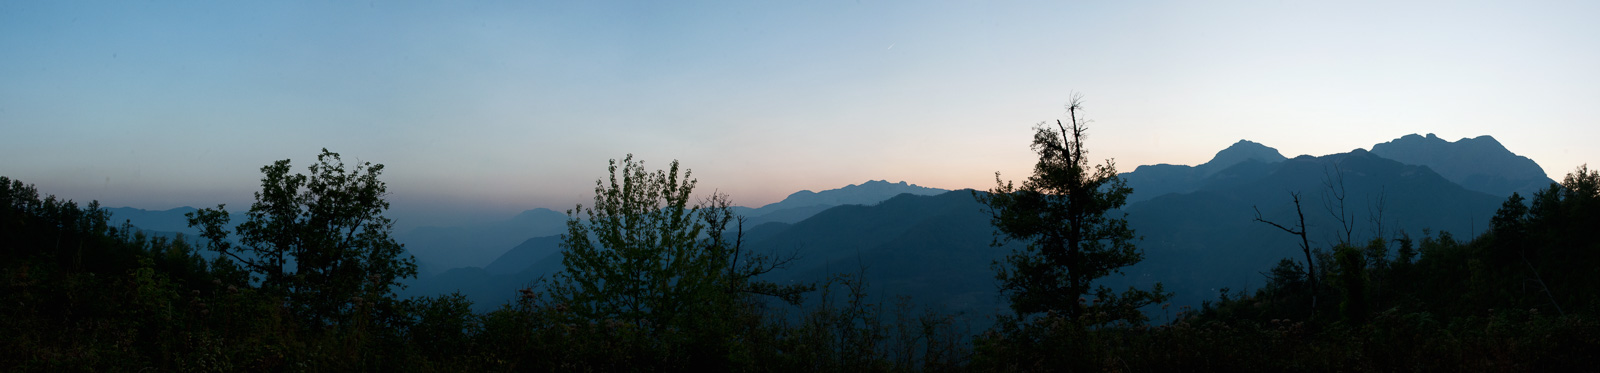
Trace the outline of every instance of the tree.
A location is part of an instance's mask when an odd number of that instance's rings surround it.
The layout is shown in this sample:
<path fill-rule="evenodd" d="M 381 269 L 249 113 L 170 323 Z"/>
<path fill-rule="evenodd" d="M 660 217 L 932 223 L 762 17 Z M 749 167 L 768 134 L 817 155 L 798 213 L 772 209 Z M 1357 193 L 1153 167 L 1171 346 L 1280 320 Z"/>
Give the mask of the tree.
<path fill-rule="evenodd" d="M 384 165 L 365 162 L 348 169 L 337 154 L 323 149 L 315 164 L 308 166 L 309 174 L 290 174 L 290 160 L 284 159 L 262 168 L 261 191 L 257 192 L 246 221 L 233 229 L 237 244 L 230 241 L 226 228 L 230 219 L 224 205 L 187 214 L 190 226 L 200 228 L 209 248 L 220 253 L 248 271 L 263 290 L 285 296 L 286 305 L 304 320 L 314 324 L 337 320 L 358 308 L 374 302 L 393 300 L 393 289 L 405 287 L 398 280 L 416 275 L 416 263 L 391 236 L 393 222 L 382 214 L 390 205 L 382 198 L 387 194 L 386 184 L 379 180 Z"/>
<path fill-rule="evenodd" d="M 1537 268 L 1528 259 L 1527 250 L 1532 239 L 1528 231 L 1530 209 L 1524 202 L 1524 198 L 1517 193 L 1513 193 L 1497 211 L 1491 222 L 1491 230 L 1493 241 L 1490 259 L 1500 263 L 1512 261 L 1511 254 L 1515 254 L 1517 260 L 1524 264 L 1535 283 L 1559 313 L 1564 315 L 1564 311 Z"/>
<path fill-rule="evenodd" d="M 1296 209 L 1298 220 L 1297 227 L 1291 228 L 1263 218 L 1258 208 L 1254 208 L 1256 215 L 1254 221 L 1265 223 L 1291 234 L 1300 237 L 1301 241 L 1300 247 L 1306 258 L 1306 277 L 1311 288 L 1311 305 L 1313 312 L 1315 312 L 1317 301 L 1316 295 L 1319 289 L 1317 280 L 1319 276 L 1315 266 L 1315 262 L 1307 234 L 1306 225 L 1299 192 L 1289 192 Z"/>
<path fill-rule="evenodd" d="M 1355 217 L 1353 212 L 1348 212 L 1346 206 L 1346 200 L 1348 193 L 1345 186 L 1343 170 L 1339 162 L 1335 160 L 1332 165 L 1332 171 L 1327 170 L 1325 165 L 1325 177 L 1323 184 L 1327 191 L 1323 195 L 1324 209 L 1339 223 L 1341 236 L 1337 237 L 1338 243 L 1345 245 L 1353 245 L 1353 233 L 1355 225 Z"/>
<path fill-rule="evenodd" d="M 798 258 L 794 253 L 781 258 L 750 252 L 743 247 L 745 217 L 733 213 L 733 206 L 728 194 L 714 193 L 701 202 L 702 209 L 701 218 L 707 229 L 706 253 L 722 266 L 726 292 L 737 294 L 750 294 L 772 296 L 794 305 L 800 304 L 802 294 L 815 290 L 815 286 L 808 284 L 795 284 L 781 285 L 767 281 L 756 280 L 760 276 L 785 267 Z"/>
<path fill-rule="evenodd" d="M 1342 315 L 1346 321 L 1357 324 L 1364 323 L 1368 310 L 1368 302 L 1366 298 L 1365 289 L 1367 285 L 1365 258 L 1362 254 L 1362 249 L 1342 243 L 1335 246 L 1334 250 L 1336 262 L 1339 267 L 1338 278 L 1340 286 L 1344 292 L 1345 298 L 1340 304 L 1340 308 Z M 1382 244 L 1382 239 L 1375 239 L 1375 243 Z"/>
<path fill-rule="evenodd" d="M 1082 148 L 1087 126 L 1076 115 L 1081 108 L 1081 97 L 1074 97 L 1067 106 L 1070 121 L 1065 124 L 1058 120 L 1053 128 L 1044 123 L 1037 124 L 1031 148 L 1040 155 L 1032 175 L 1019 187 L 996 174 L 997 187 L 987 193 L 974 192 L 975 199 L 986 205 L 996 232 L 995 247 L 1012 241 L 1025 242 L 1026 246 L 994 264 L 1001 289 L 1011 301 L 1011 307 L 1019 314 L 1052 312 L 1078 321 L 1091 314 L 1100 322 L 1123 320 L 1136 323 L 1146 320 L 1137 308 L 1167 299 L 1159 283 L 1148 291 L 1131 287 L 1119 295 L 1104 285 L 1095 287 L 1093 282 L 1142 260 L 1143 254 L 1134 244 L 1135 234 L 1123 216 L 1113 216 L 1111 211 L 1124 205 L 1131 190 L 1119 176 L 1111 159 L 1102 165 L 1090 166 Z M 1093 290 L 1093 304 L 1084 297 Z"/>
<path fill-rule="evenodd" d="M 569 209 L 568 232 L 562 236 L 562 262 L 565 267 L 551 287 L 551 295 L 579 316 L 589 320 L 615 320 L 628 323 L 652 336 L 698 321 L 712 321 L 747 294 L 768 294 L 797 304 L 800 294 L 811 289 L 804 285 L 779 286 L 753 279 L 786 263 L 746 252 L 742 247 L 742 232 L 727 232 L 729 223 L 737 220 L 725 195 L 716 194 L 699 204 L 689 205 L 695 182 L 685 170 L 680 177 L 678 164 L 675 160 L 668 170 L 646 171 L 643 162 L 635 162 L 631 154 L 620 163 L 611 159 L 609 180 L 597 180 L 593 206 Z"/>

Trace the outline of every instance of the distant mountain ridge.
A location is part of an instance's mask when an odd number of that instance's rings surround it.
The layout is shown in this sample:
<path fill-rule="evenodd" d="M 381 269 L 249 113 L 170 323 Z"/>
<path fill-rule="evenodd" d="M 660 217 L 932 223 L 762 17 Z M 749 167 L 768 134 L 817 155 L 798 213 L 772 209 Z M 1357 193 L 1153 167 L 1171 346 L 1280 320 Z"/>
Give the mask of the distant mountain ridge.
<path fill-rule="evenodd" d="M 1324 183 L 1334 177 L 1344 177 L 1349 210 L 1356 212 L 1352 242 L 1405 230 L 1417 238 L 1424 229 L 1467 237 L 1485 231 L 1503 196 L 1466 185 L 1475 180 L 1510 180 L 1502 185 L 1539 183 L 1543 171 L 1525 157 L 1515 155 L 1488 136 L 1449 143 L 1432 136 L 1409 135 L 1367 150 L 1287 159 L 1276 149 L 1242 139 L 1197 166 L 1165 165 L 1141 166 L 1124 175 L 1139 197 L 1121 209 L 1142 238 L 1137 245 L 1145 251 L 1145 261 L 1104 282 L 1113 288 L 1162 282 L 1177 295 L 1173 303 L 1193 305 L 1214 299 L 1219 288 L 1246 289 L 1260 287 L 1261 273 L 1282 258 L 1299 259 L 1295 238 L 1253 219 L 1257 208 L 1265 218 L 1283 222 L 1294 214 L 1288 193 L 1300 192 L 1313 246 L 1325 249 L 1343 238 L 1327 209 L 1331 192 Z M 980 314 L 1005 308 L 996 291 L 990 264 L 1010 249 L 989 247 L 993 230 L 970 190 L 954 191 L 876 180 L 820 192 L 799 191 L 778 202 L 757 208 L 737 207 L 739 213 L 751 217 L 744 227 L 749 249 L 776 254 L 799 253 L 792 267 L 771 275 L 777 281 L 815 281 L 837 273 L 864 271 L 874 294 L 908 295 L 920 303 Z M 432 295 L 462 290 L 482 309 L 494 307 L 515 295 L 515 290 L 560 270 L 559 235 L 564 229 L 566 214 L 536 208 L 511 220 L 522 222 L 436 229 L 441 255 L 461 257 L 474 232 L 490 235 L 504 233 L 497 245 L 482 246 L 481 253 L 497 253 L 478 263 L 449 270 L 441 266 L 416 281 L 404 295 Z M 410 232 L 402 241 L 411 250 L 427 250 Z M 1385 210 L 1382 225 L 1371 221 L 1371 211 Z M 1487 165 L 1476 168 L 1458 166 L 1463 159 Z M 517 224 L 539 224 L 540 228 L 509 228 Z"/>
<path fill-rule="evenodd" d="M 950 191 L 944 189 L 924 187 L 902 181 L 895 183 L 891 183 L 885 180 L 872 180 L 859 184 L 852 184 L 844 187 L 816 192 L 805 190 L 794 192 L 781 201 L 763 206 L 756 210 L 777 209 L 815 205 L 875 204 L 901 194 L 926 195 L 935 195 Z"/>
<path fill-rule="evenodd" d="M 1419 240 L 1424 229 L 1467 237 L 1485 231 L 1502 198 L 1461 187 L 1424 166 L 1404 164 L 1358 148 L 1350 152 L 1317 157 L 1301 156 L 1264 167 L 1255 162 L 1245 162 L 1218 173 L 1194 192 L 1169 194 L 1125 206 L 1130 224 L 1143 238 L 1139 246 L 1146 250 L 1146 261 L 1137 270 L 1168 282 L 1187 284 L 1172 290 L 1178 293 L 1176 303 L 1189 304 L 1215 299 L 1217 288 L 1252 289 L 1261 286 L 1259 274 L 1283 258 L 1299 259 L 1296 237 L 1254 220 L 1257 208 L 1265 219 L 1293 225 L 1297 216 L 1289 193 L 1299 193 L 1311 244 L 1323 250 L 1344 239 L 1341 225 L 1328 210 L 1337 208 L 1336 194 L 1344 194 L 1353 242 L 1366 242 L 1382 231 L 1386 239 L 1403 230 Z M 1345 186 L 1336 192 L 1325 183 L 1343 177 Z M 1381 224 L 1373 221 L 1378 211 L 1383 211 Z M 1207 268 L 1203 271 L 1187 271 L 1183 268 Z"/>
<path fill-rule="evenodd" d="M 876 204 L 902 194 L 921 195 L 930 195 L 948 192 L 942 189 L 923 187 L 903 181 L 892 183 L 885 180 L 873 180 L 858 184 L 851 184 L 844 187 L 816 192 L 804 190 L 793 193 L 784 200 L 766 205 L 760 208 L 734 207 L 736 213 L 747 217 L 746 230 L 752 230 L 758 226 L 775 223 L 779 226 L 804 220 L 819 212 L 841 205 L 867 205 Z M 506 252 L 485 268 L 496 274 L 507 274 L 519 271 L 532 259 L 538 259 L 558 250 L 559 239 L 551 237 L 532 237 Z"/>
<path fill-rule="evenodd" d="M 1463 138 L 1454 142 L 1446 141 L 1429 132 L 1426 136 L 1412 134 L 1372 146 L 1372 153 L 1407 164 L 1427 166 L 1447 179 L 1469 189 L 1504 197 L 1516 192 L 1526 197 L 1549 186 L 1553 182 L 1539 165 L 1529 158 L 1513 153 L 1492 137 L 1487 135 L 1471 138 Z"/>
<path fill-rule="evenodd" d="M 557 225 L 551 221 L 554 231 L 546 235 L 525 238 L 520 243 L 504 246 L 492 260 L 485 260 L 486 265 L 472 265 L 453 267 L 435 266 L 438 270 L 423 275 L 421 279 L 411 282 L 413 288 L 406 291 L 406 295 L 430 295 L 461 291 L 482 306 L 492 306 L 503 300 L 500 295 L 507 294 L 540 278 L 550 276 L 561 268 L 559 233 L 565 232 L 565 219 L 564 214 Z M 817 192 L 805 190 L 794 193 L 780 202 L 769 204 L 760 208 L 734 207 L 736 213 L 749 218 L 744 227 L 747 238 L 753 242 L 784 232 L 795 223 L 807 220 L 818 213 L 839 207 L 858 208 L 880 204 L 899 196 L 924 196 L 949 193 L 943 189 L 923 187 L 905 182 L 892 183 L 884 180 L 875 180 Z M 416 238 L 408 236 L 408 249 L 428 253 L 427 249 L 418 247 Z M 548 215 L 531 209 L 526 215 Z M 419 254 L 419 260 L 425 262 L 432 257 Z"/>
<path fill-rule="evenodd" d="M 394 234 L 396 240 L 406 245 L 407 250 L 416 256 L 424 273 L 433 273 L 459 267 L 484 267 L 512 248 L 533 237 L 556 235 L 564 231 L 567 214 L 543 208 L 524 211 L 510 219 L 484 224 L 445 227 L 425 226 Z"/>
<path fill-rule="evenodd" d="M 1287 222 L 1295 212 L 1288 193 L 1300 192 L 1314 246 L 1323 250 L 1342 239 L 1337 223 L 1324 209 L 1330 195 L 1323 181 L 1343 175 L 1349 210 L 1356 212 L 1351 241 L 1364 242 L 1384 229 L 1386 236 L 1402 230 L 1419 237 L 1424 229 L 1453 232 L 1458 238 L 1482 232 L 1502 199 L 1458 186 L 1424 166 L 1408 165 L 1360 149 L 1319 157 L 1305 156 L 1269 163 L 1248 156 L 1229 167 L 1211 171 L 1190 193 L 1172 193 L 1124 206 L 1130 224 L 1142 238 L 1137 245 L 1145 251 L 1144 261 L 1100 282 L 1115 289 L 1161 282 L 1176 295 L 1174 303 L 1194 306 L 1217 297 L 1218 288 L 1251 289 L 1261 286 L 1261 273 L 1284 258 L 1299 259 L 1295 237 L 1253 220 L 1257 207 L 1267 219 Z M 776 256 L 799 255 L 789 268 L 769 274 L 768 279 L 782 283 L 821 281 L 834 274 L 861 274 L 875 296 L 907 296 L 917 303 L 973 315 L 988 315 L 1006 308 L 995 287 L 992 264 L 1019 244 L 991 248 L 994 228 L 970 189 L 928 196 L 903 194 L 875 204 L 836 205 L 797 223 L 771 223 L 751 229 L 745 247 Z M 548 278 L 561 268 L 557 238 L 531 239 L 484 271 L 457 271 L 439 280 L 458 282 L 430 289 L 469 289 L 468 293 L 493 296 L 479 301 L 502 302 L 538 277 Z M 1386 211 L 1381 225 L 1369 221 L 1372 208 Z M 476 280 L 497 290 L 470 289 Z"/>
<path fill-rule="evenodd" d="M 523 247 L 530 239 L 557 235 L 565 231 L 567 214 L 544 208 L 538 208 L 524 211 L 509 219 L 485 223 L 454 226 L 424 226 L 393 233 L 396 240 L 406 245 L 406 250 L 417 258 L 423 276 L 430 276 L 453 268 L 484 267 L 495 273 L 513 272 L 521 269 L 493 263 L 520 247 L 524 251 L 515 254 L 541 257 L 551 250 L 551 245 L 535 245 Z M 902 181 L 893 183 L 885 180 L 873 180 L 840 188 L 815 192 L 804 190 L 793 193 L 784 200 L 757 208 L 735 206 L 735 212 L 747 217 L 746 228 L 769 223 L 795 223 L 831 207 L 852 204 L 874 204 L 901 194 L 928 195 L 946 192 L 942 189 L 924 187 Z M 146 210 L 126 207 L 110 208 L 113 223 L 120 223 L 125 220 L 144 230 L 178 233 L 194 236 L 199 231 L 187 227 L 186 213 L 198 210 L 187 206 L 162 211 Z M 238 211 L 232 215 L 232 225 L 243 222 L 246 214 Z"/>
<path fill-rule="evenodd" d="M 1553 183 L 1538 164 L 1529 158 L 1513 153 L 1492 137 L 1487 135 L 1450 142 L 1430 133 L 1425 136 L 1412 134 L 1372 146 L 1371 154 L 1411 165 L 1426 166 L 1446 179 L 1468 189 L 1504 197 L 1514 192 L 1529 196 Z M 1209 162 L 1195 166 L 1162 164 L 1137 166 L 1134 171 L 1119 174 L 1135 191 L 1127 200 L 1131 203 L 1147 200 L 1171 193 L 1190 193 L 1202 188 L 1214 174 L 1238 165 L 1256 162 L 1270 164 L 1286 160 L 1276 149 L 1246 140 L 1241 140 L 1216 154 Z"/>
<path fill-rule="evenodd" d="M 1247 162 L 1257 162 L 1267 164 L 1280 162 L 1286 159 L 1278 150 L 1255 142 L 1242 139 L 1220 151 L 1208 162 L 1194 166 L 1163 164 L 1137 166 L 1134 171 L 1120 174 L 1135 191 L 1128 198 L 1129 203 L 1136 202 L 1171 193 L 1183 193 L 1192 192 L 1200 186 L 1200 181 L 1230 167 Z"/>
<path fill-rule="evenodd" d="M 109 223 L 115 226 L 126 222 L 137 228 L 148 231 L 172 233 L 176 234 L 180 233 L 193 238 L 198 235 L 199 230 L 188 226 L 188 221 L 185 214 L 199 210 L 190 206 L 184 206 L 165 210 L 148 210 L 129 207 L 106 208 L 112 214 Z M 247 215 L 242 212 L 234 212 L 229 215 L 230 221 L 226 228 L 231 228 L 245 221 Z"/>
<path fill-rule="evenodd" d="M 800 221 L 833 206 L 846 205 L 868 205 L 878 203 L 901 194 L 924 195 L 935 195 L 949 191 L 944 189 L 924 187 L 902 181 L 893 183 L 883 180 L 872 180 L 859 184 L 851 184 L 844 187 L 817 192 L 803 190 L 792 193 L 781 201 L 765 205 L 759 208 L 740 208 L 735 212 L 747 217 L 751 226 L 772 222 L 792 223 Z"/>

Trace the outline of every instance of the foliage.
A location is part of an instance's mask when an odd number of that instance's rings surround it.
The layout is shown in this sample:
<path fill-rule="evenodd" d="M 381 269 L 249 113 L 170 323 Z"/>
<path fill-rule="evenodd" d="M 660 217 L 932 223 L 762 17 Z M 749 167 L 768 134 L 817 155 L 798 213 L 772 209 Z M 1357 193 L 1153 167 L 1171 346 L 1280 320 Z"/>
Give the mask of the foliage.
<path fill-rule="evenodd" d="M 861 274 L 832 276 L 805 308 L 792 313 L 755 295 L 780 287 L 734 286 L 759 283 L 760 270 L 781 262 L 742 251 L 738 219 L 729 215 L 723 195 L 703 200 L 692 220 L 706 227 L 693 240 L 696 252 L 728 255 L 721 269 L 698 272 L 720 278 L 694 299 L 723 302 L 689 308 L 704 313 L 653 330 L 617 317 L 601 319 L 569 305 L 571 300 L 529 288 L 494 312 L 476 313 L 460 294 L 351 305 L 339 322 L 309 328 L 284 292 L 251 281 L 252 269 L 229 256 L 206 262 L 186 237 L 154 234 L 114 223 L 104 210 L 38 194 L 35 188 L 0 176 L 0 335 L 0 371 L 657 371 L 661 370 L 798 371 L 1583 371 L 1600 364 L 1600 323 L 1594 318 L 1600 301 L 1594 269 L 1600 267 L 1600 245 L 1590 238 L 1600 211 L 1600 176 L 1584 167 L 1530 198 L 1512 197 L 1501 208 L 1490 231 L 1465 241 L 1447 232 L 1424 231 L 1414 240 L 1405 232 L 1358 247 L 1346 244 L 1319 250 L 1319 271 L 1310 271 L 1288 258 L 1266 271 L 1267 285 L 1252 292 L 1222 290 L 1220 299 L 1196 309 L 1165 304 L 1147 310 L 1160 324 L 1115 323 L 1119 315 L 1094 313 L 998 316 L 993 328 L 974 336 L 962 327 L 970 315 L 948 315 L 907 302 L 875 303 Z M 1333 300 L 1314 311 L 1306 300 L 1319 292 Z M 1327 286 L 1312 287 L 1309 276 L 1319 276 Z M 1394 256 L 1387 254 L 1390 241 L 1399 243 Z"/>
<path fill-rule="evenodd" d="M 1334 249 L 1338 271 L 1338 283 L 1344 294 L 1344 298 L 1340 305 L 1341 314 L 1345 321 L 1357 324 L 1364 323 L 1367 315 L 1367 307 L 1368 270 L 1362 250 L 1345 244 L 1340 244 Z M 1380 246 L 1382 241 L 1377 241 Z"/>
<path fill-rule="evenodd" d="M 562 307 L 570 309 L 577 321 L 625 323 L 641 338 L 640 353 L 664 359 L 701 359 L 704 354 L 725 354 L 740 337 L 736 331 L 727 329 L 720 321 L 748 306 L 754 293 L 770 295 L 798 304 L 801 294 L 811 289 L 808 285 L 777 286 L 754 278 L 782 266 L 783 262 L 742 250 L 742 219 L 736 232 L 728 232 L 728 225 L 735 220 L 727 196 L 715 195 L 695 205 L 690 204 L 695 182 L 685 170 L 680 178 L 678 163 L 674 161 L 668 170 L 649 171 L 630 155 L 620 163 L 611 160 L 608 180 L 597 180 L 593 205 L 569 210 L 568 232 L 562 236 L 562 262 L 565 266 L 550 288 L 551 295 Z"/>
<path fill-rule="evenodd" d="M 963 336 L 951 317 L 932 312 L 912 313 L 907 302 L 892 308 L 864 301 L 865 283 L 843 280 L 829 284 L 854 289 L 851 300 L 840 303 L 830 290 L 819 305 L 795 318 L 771 310 L 756 294 L 773 295 L 777 300 L 800 299 L 793 293 L 809 288 L 762 283 L 757 277 L 782 262 L 741 250 L 738 218 L 729 218 L 725 196 L 708 198 L 703 223 L 731 222 L 726 235 L 699 237 L 700 249 L 730 254 L 719 270 L 723 287 L 715 288 L 714 299 L 730 301 L 695 308 L 712 312 L 654 332 L 617 319 L 594 319 L 529 288 L 515 301 L 487 314 L 472 313 L 470 303 L 458 295 L 355 304 L 338 323 L 307 328 L 285 292 L 251 284 L 250 275 L 264 276 L 229 256 L 206 263 L 182 237 L 151 237 L 131 227 L 109 228 L 105 211 L 37 195 L 32 187 L 1 178 L 0 231 L 5 234 L 5 260 L 0 262 L 0 331 L 0 370 L 9 371 L 307 371 L 482 371 L 486 370 L 585 371 L 675 370 L 691 368 L 734 371 L 897 371 L 958 369 L 965 357 Z M 853 341 L 841 344 L 819 344 L 815 341 Z"/>
<path fill-rule="evenodd" d="M 1018 372 L 1096 371 L 1336 372 L 1363 371 L 1581 371 L 1590 369 L 1597 360 L 1589 351 L 1600 342 L 1600 325 L 1590 319 L 1508 311 L 1485 315 L 1445 319 L 1431 313 L 1391 310 L 1375 314 L 1367 325 L 1325 324 L 1299 319 L 1257 319 L 1204 317 L 1190 312 L 1168 326 L 1089 329 L 1074 327 L 1065 318 L 1047 317 L 1029 321 L 1034 325 L 979 335 L 976 354 L 968 368 L 977 371 Z"/>
<path fill-rule="evenodd" d="M 225 231 L 229 216 L 224 206 L 189 213 L 190 225 L 201 229 L 210 249 L 223 254 L 254 275 L 251 281 L 264 290 L 285 295 L 288 307 L 303 320 L 315 324 L 346 321 L 369 303 L 392 309 L 394 287 L 402 287 L 398 280 L 416 275 L 416 263 L 391 236 L 393 222 L 381 214 L 390 206 L 383 198 L 387 193 L 386 185 L 378 179 L 384 165 L 365 162 L 348 169 L 337 154 L 323 148 L 317 163 L 308 167 L 310 174 L 290 174 L 290 159 L 280 160 L 262 168 L 261 191 L 257 192 L 246 221 L 233 229 L 239 244 L 233 244 Z"/>
<path fill-rule="evenodd" d="M 551 288 L 553 295 L 587 320 L 623 320 L 638 328 L 655 332 L 684 321 L 681 317 L 692 312 L 691 308 L 705 305 L 703 297 L 718 296 L 724 284 L 718 283 L 721 263 L 714 263 L 718 258 L 708 254 L 699 239 L 705 227 L 698 219 L 700 206 L 689 206 L 694 180 L 679 181 L 678 165 L 674 162 L 669 171 L 646 172 L 642 163 L 635 163 L 630 155 L 619 170 L 616 160 L 611 161 L 609 185 L 597 180 L 593 207 L 585 210 L 582 205 L 569 211 L 568 232 L 562 236 L 562 261 L 565 267 Z"/>
<path fill-rule="evenodd" d="M 1019 187 L 996 176 L 998 186 L 987 193 L 974 192 L 974 196 L 989 208 L 996 231 L 995 247 L 1012 240 L 1026 242 L 1026 247 L 1007 256 L 1004 262 L 995 264 L 996 276 L 1014 311 L 1020 314 L 1057 313 L 1073 320 L 1085 319 L 1089 315 L 1110 314 L 1104 321 L 1144 322 L 1145 318 L 1138 308 L 1167 299 L 1159 283 L 1149 291 L 1130 287 L 1119 295 L 1105 286 L 1093 287 L 1096 280 L 1142 260 L 1143 254 L 1133 243 L 1136 237 L 1124 217 L 1114 216 L 1113 210 L 1123 206 L 1131 190 L 1119 176 L 1112 161 L 1090 168 L 1083 146 L 1086 128 L 1076 115 L 1081 106 L 1077 97 L 1067 107 L 1070 117 L 1068 125 L 1057 121 L 1054 129 L 1042 123 L 1036 126 L 1032 149 L 1040 155 L 1032 175 Z"/>

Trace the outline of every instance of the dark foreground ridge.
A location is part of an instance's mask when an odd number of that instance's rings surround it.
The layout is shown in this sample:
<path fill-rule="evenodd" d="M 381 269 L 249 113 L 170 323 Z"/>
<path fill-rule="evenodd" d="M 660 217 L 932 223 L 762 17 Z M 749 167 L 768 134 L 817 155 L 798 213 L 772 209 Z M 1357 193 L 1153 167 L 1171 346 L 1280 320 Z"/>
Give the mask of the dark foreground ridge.
<path fill-rule="evenodd" d="M 1143 260 L 1094 282 L 1109 289 L 1156 289 L 1173 299 L 1129 312 L 1096 292 L 1050 306 L 1083 307 L 1078 313 L 1015 311 L 995 287 L 995 264 L 1026 246 L 1022 241 L 991 247 L 994 222 L 974 196 L 1013 195 L 971 191 L 900 193 L 869 203 L 832 205 L 793 222 L 768 222 L 704 236 L 677 235 L 673 244 L 592 244 L 591 258 L 603 257 L 608 247 L 677 248 L 691 264 L 621 272 L 600 282 L 656 281 L 613 296 L 584 299 L 585 289 L 571 271 L 564 250 L 573 234 L 527 238 L 485 266 L 444 270 L 425 281 L 411 278 L 380 217 L 360 209 L 292 209 L 289 214 L 241 215 L 213 209 L 184 209 L 207 229 L 205 239 L 119 223 L 120 212 L 52 198 L 19 181 L 0 177 L 0 331 L 0 371 L 220 370 L 229 371 L 327 370 L 440 371 L 532 370 L 979 371 L 1582 371 L 1599 364 L 1600 247 L 1592 228 L 1600 225 L 1600 173 L 1582 167 L 1528 195 L 1498 196 L 1465 187 L 1429 165 L 1411 164 L 1366 151 L 1278 160 L 1256 143 L 1240 142 L 1214 159 L 1186 189 L 1134 202 L 1108 214 L 1126 215 Z M 1257 218 L 1306 228 L 1315 267 L 1297 259 L 1298 238 L 1253 220 Z M 356 236 L 330 235 L 316 224 L 341 216 L 367 222 Z M 300 271 L 272 272 L 272 249 L 282 247 Z M 325 207 L 357 200 L 302 190 Z M 269 232 L 259 241 L 232 235 L 263 216 L 249 232 Z M 906 183 L 869 182 L 858 187 L 912 188 Z M 383 189 L 370 181 L 334 193 Z M 374 248 L 360 256 L 337 256 L 348 247 Z M 681 221 L 723 222 L 713 213 Z M 627 298 L 652 306 L 629 309 Z"/>

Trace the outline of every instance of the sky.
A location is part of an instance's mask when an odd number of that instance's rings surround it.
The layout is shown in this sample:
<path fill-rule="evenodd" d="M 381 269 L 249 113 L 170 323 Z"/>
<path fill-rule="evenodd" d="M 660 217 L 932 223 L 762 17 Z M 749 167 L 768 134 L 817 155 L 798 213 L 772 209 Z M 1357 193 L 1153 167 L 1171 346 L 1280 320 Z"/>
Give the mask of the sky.
<path fill-rule="evenodd" d="M 1297 2 L 859 1 L 471 1 L 427 2 L 0 1 L 0 173 L 64 198 L 149 209 L 225 204 L 246 210 L 259 184 L 261 166 L 286 158 L 302 171 L 323 147 L 355 160 L 384 164 L 394 215 L 402 227 L 505 218 L 532 207 L 565 210 L 592 197 L 595 180 L 605 176 L 607 161 L 631 154 L 657 169 L 676 159 L 699 181 L 698 190 L 728 193 L 738 205 L 761 206 L 799 190 L 826 190 L 871 180 L 902 181 L 945 189 L 991 188 L 997 171 L 1007 180 L 1024 179 L 1036 157 L 1028 148 L 1034 124 L 1063 118 L 1068 97 L 1081 93 L 1090 124 L 1087 148 L 1094 159 L 1113 159 L 1123 172 L 1143 164 L 1199 164 L 1241 138 L 1263 143 L 1289 156 L 1340 153 L 1416 133 L 1456 139 L 1490 134 L 1512 151 L 1537 161 L 1556 181 L 1580 164 L 1600 162 L 1600 21 L 1598 2 Z"/>

